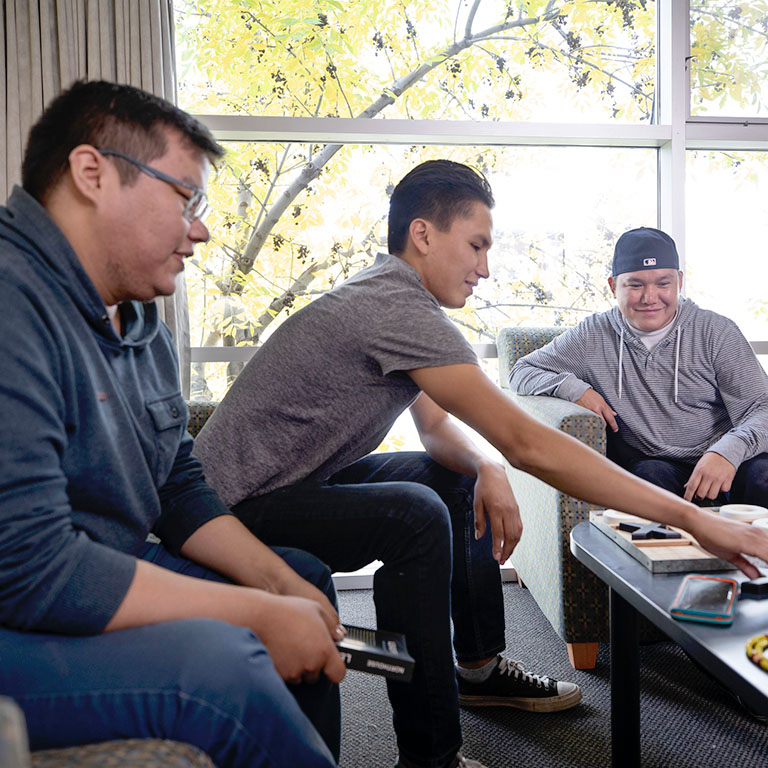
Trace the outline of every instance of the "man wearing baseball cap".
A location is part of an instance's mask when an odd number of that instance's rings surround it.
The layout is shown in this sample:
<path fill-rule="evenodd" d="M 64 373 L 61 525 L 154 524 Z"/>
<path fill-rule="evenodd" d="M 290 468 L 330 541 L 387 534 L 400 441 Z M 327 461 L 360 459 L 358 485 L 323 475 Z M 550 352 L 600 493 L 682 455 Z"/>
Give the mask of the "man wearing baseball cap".
<path fill-rule="evenodd" d="M 618 303 L 611 310 L 591 316 L 516 363 L 510 375 L 510 388 L 522 394 L 550 395 L 570 400 L 602 416 L 608 428 L 608 457 L 631 472 L 680 496 L 705 504 L 732 502 L 768 506 L 768 377 L 735 323 L 680 296 L 683 278 L 674 241 L 659 229 L 641 227 L 624 233 L 616 243 L 609 285 Z"/>

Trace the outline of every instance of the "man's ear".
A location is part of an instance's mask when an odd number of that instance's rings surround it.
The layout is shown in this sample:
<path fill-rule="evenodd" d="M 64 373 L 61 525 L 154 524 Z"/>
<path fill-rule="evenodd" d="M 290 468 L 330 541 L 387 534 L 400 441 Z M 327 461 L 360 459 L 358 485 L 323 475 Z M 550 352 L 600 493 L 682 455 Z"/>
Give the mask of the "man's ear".
<path fill-rule="evenodd" d="M 104 157 L 92 145 L 84 144 L 76 147 L 69 153 L 69 171 L 73 185 L 81 195 L 95 203 L 104 191 L 105 176 L 110 170 Z"/>
<path fill-rule="evenodd" d="M 614 297 L 615 299 L 616 295 L 616 284 L 614 279 L 612 276 L 608 276 L 608 284 L 611 290 Z"/>
<path fill-rule="evenodd" d="M 416 248 L 423 256 L 427 254 L 429 247 L 429 224 L 425 219 L 417 218 L 412 220 L 409 226 L 409 235 L 411 240 Z"/>

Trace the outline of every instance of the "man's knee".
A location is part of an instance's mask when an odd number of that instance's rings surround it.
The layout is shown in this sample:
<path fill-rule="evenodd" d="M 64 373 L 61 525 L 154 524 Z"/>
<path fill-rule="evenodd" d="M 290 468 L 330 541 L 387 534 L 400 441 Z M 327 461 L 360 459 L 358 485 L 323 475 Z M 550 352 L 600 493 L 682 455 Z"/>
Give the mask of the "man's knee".
<path fill-rule="evenodd" d="M 754 457 L 741 465 L 738 470 L 733 485 L 733 492 L 729 500 L 736 503 L 745 503 L 768 507 L 768 454 L 764 453 Z"/>
<path fill-rule="evenodd" d="M 275 546 L 271 548 L 285 560 L 287 564 L 303 578 L 318 588 L 326 595 L 333 605 L 337 605 L 336 595 L 331 570 L 319 558 L 303 550 L 295 548 Z"/>
<path fill-rule="evenodd" d="M 684 483 L 687 478 L 683 479 L 673 463 L 660 459 L 644 459 L 634 463 L 630 469 L 633 474 L 655 485 L 678 495 L 682 495 Z"/>
<path fill-rule="evenodd" d="M 402 496 L 400 500 L 402 520 L 415 531 L 429 530 L 441 538 L 451 535 L 450 517 L 448 507 L 435 490 L 419 483 L 402 483 Z"/>

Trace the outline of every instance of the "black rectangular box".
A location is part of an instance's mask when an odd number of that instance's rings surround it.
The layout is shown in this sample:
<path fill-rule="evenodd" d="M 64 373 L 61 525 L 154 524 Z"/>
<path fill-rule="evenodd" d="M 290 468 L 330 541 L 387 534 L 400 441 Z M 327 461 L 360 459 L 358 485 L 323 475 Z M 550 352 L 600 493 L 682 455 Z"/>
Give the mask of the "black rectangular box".
<path fill-rule="evenodd" d="M 411 680 L 415 660 L 408 654 L 405 638 L 402 634 L 363 628 L 355 626 L 345 625 L 347 636 L 336 644 L 348 668 L 384 676 L 391 679 L 406 682 Z"/>

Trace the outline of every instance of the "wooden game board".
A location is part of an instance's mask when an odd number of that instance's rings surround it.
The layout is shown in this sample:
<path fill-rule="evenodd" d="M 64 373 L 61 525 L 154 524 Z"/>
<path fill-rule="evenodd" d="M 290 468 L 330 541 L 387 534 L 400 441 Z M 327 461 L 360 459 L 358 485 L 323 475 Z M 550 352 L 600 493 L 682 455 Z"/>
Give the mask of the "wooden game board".
<path fill-rule="evenodd" d="M 662 539 L 632 540 L 630 532 L 618 530 L 618 524 L 608 524 L 602 520 L 602 511 L 592 511 L 590 515 L 590 522 L 653 573 L 667 573 L 736 570 L 731 563 L 715 556 L 705 550 L 686 532 L 679 528 L 669 527 L 681 534 L 681 539 Z"/>

